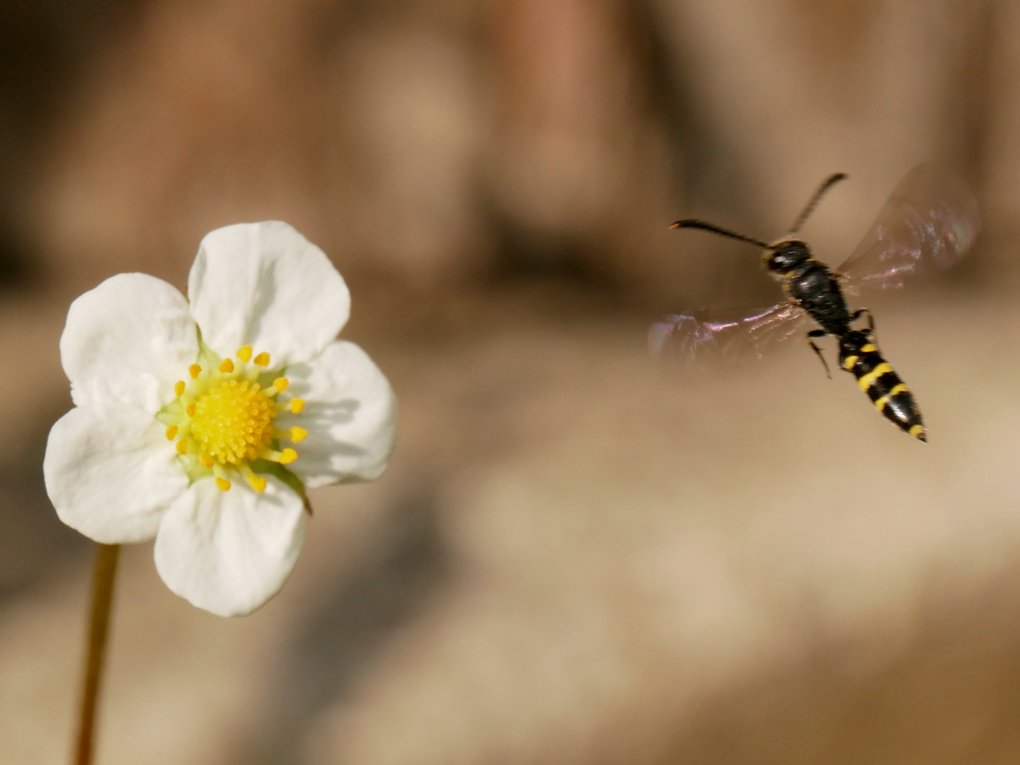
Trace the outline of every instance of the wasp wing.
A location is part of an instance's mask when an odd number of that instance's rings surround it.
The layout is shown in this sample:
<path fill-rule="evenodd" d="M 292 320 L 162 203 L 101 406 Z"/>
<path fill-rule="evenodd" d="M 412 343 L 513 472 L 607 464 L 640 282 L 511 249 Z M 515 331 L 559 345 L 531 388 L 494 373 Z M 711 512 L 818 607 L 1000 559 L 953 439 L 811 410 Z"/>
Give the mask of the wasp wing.
<path fill-rule="evenodd" d="M 686 369 L 704 369 L 714 365 L 732 365 L 762 358 L 772 348 L 798 334 L 807 313 L 787 301 L 754 311 L 730 311 L 702 310 L 668 315 L 653 324 L 649 331 L 649 346 L 652 354 L 671 365 Z"/>
<path fill-rule="evenodd" d="M 884 289 L 898 289 L 908 281 L 952 266 L 968 251 L 980 228 L 977 203 L 965 184 L 957 177 L 928 166 L 919 166 L 911 171 L 895 189 L 861 243 L 837 271 L 846 279 L 847 292 L 855 295 L 861 288 Z"/>

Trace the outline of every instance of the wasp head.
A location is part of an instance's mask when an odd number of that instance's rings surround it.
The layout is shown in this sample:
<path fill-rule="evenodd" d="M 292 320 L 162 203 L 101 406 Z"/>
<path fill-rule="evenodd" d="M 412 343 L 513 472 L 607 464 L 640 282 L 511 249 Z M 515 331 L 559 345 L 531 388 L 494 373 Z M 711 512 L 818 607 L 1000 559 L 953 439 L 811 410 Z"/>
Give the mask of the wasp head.
<path fill-rule="evenodd" d="M 782 240 L 770 246 L 763 255 L 765 265 L 767 269 L 778 274 L 787 274 L 811 259 L 811 254 L 806 244 L 798 240 Z"/>

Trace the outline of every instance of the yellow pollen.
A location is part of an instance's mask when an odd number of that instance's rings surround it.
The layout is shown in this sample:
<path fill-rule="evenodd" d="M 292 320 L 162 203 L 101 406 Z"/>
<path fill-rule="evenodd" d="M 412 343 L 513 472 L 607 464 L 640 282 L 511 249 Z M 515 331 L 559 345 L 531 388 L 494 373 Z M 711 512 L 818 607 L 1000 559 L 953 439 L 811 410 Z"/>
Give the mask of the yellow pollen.
<path fill-rule="evenodd" d="M 186 383 L 182 380 L 180 380 L 175 383 L 174 388 L 175 397 L 179 398 L 184 392 L 186 388 Z"/>
<path fill-rule="evenodd" d="M 277 392 L 284 392 L 288 388 L 289 384 L 288 378 L 284 377 L 279 377 L 274 380 L 272 384 L 273 388 L 275 388 Z"/>
<path fill-rule="evenodd" d="M 231 487 L 230 481 L 224 478 L 217 476 L 215 479 L 217 486 L 221 492 L 227 492 Z"/>
<path fill-rule="evenodd" d="M 298 456 L 297 452 L 293 449 L 289 448 L 285 448 L 281 453 L 279 459 L 279 463 L 284 465 L 289 464 L 296 460 Z"/>
<path fill-rule="evenodd" d="M 192 379 L 197 379 L 201 372 L 203 367 L 196 363 L 189 366 L 189 374 Z"/>
<path fill-rule="evenodd" d="M 219 464 L 237 466 L 257 458 L 271 439 L 273 420 L 276 408 L 255 382 L 231 378 L 220 382 L 201 395 L 197 400 L 191 426 L 191 433 L 200 446 L 201 452 Z"/>
<path fill-rule="evenodd" d="M 254 360 L 254 364 L 261 367 L 268 367 L 270 360 L 270 356 L 267 352 L 262 352 L 255 356 Z"/>
<path fill-rule="evenodd" d="M 219 366 L 219 371 L 224 374 L 228 374 L 233 372 L 235 367 L 231 359 L 228 358 L 223 360 Z"/>
<path fill-rule="evenodd" d="M 250 361 L 252 356 L 253 349 L 249 344 L 240 348 L 236 353 L 237 356 L 242 362 L 246 363 Z"/>
<path fill-rule="evenodd" d="M 306 429 L 296 426 L 290 427 L 290 440 L 295 443 L 299 443 L 307 437 L 308 433 Z"/>
<path fill-rule="evenodd" d="M 165 434 L 166 438 L 171 441 L 175 438 L 179 430 L 177 425 L 171 425 L 166 428 Z"/>
<path fill-rule="evenodd" d="M 292 398 L 289 404 L 289 408 L 291 412 L 295 414 L 299 414 L 303 411 L 305 403 L 303 399 L 297 398 Z"/>

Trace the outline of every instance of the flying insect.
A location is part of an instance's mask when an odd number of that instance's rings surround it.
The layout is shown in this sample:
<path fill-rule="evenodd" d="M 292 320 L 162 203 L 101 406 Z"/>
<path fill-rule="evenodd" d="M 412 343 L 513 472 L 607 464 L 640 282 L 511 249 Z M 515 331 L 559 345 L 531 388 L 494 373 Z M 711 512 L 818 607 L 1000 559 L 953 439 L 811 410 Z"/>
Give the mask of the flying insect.
<path fill-rule="evenodd" d="M 818 326 L 806 332 L 807 341 L 829 374 L 828 365 L 816 340 L 831 334 L 837 339 L 839 367 L 852 375 L 879 411 L 897 427 L 924 442 L 928 437 L 915 397 L 878 350 L 873 316 L 867 307 L 851 311 L 845 295 L 857 296 L 864 289 L 892 289 L 955 264 L 969 249 L 980 229 L 976 202 L 964 184 L 956 178 L 923 165 L 910 172 L 896 188 L 859 245 L 836 271 L 815 258 L 807 244 L 795 235 L 826 192 L 847 175 L 840 173 L 826 179 L 806 204 L 788 235 L 770 243 L 696 219 L 679 219 L 670 227 L 699 229 L 752 244 L 761 248 L 764 268 L 781 284 L 786 300 L 758 310 L 724 312 L 705 310 L 667 315 L 651 326 L 649 341 L 653 353 L 683 367 L 703 366 L 707 360 L 739 361 L 751 356 L 761 358 L 774 346 L 797 335 L 810 319 Z M 865 325 L 855 329 L 854 324 L 866 318 Z"/>

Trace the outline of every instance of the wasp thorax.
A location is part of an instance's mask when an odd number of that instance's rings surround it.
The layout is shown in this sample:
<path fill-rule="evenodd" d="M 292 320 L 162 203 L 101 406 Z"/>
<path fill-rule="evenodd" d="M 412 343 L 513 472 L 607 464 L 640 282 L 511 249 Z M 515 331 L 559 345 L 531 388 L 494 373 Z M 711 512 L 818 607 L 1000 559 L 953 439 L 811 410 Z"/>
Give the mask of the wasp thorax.
<path fill-rule="evenodd" d="M 783 274 L 788 273 L 811 259 L 811 254 L 807 246 L 804 242 L 796 240 L 785 240 L 772 245 L 769 250 L 765 251 L 764 258 L 766 267 L 772 271 Z"/>

